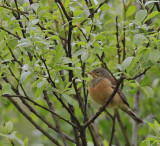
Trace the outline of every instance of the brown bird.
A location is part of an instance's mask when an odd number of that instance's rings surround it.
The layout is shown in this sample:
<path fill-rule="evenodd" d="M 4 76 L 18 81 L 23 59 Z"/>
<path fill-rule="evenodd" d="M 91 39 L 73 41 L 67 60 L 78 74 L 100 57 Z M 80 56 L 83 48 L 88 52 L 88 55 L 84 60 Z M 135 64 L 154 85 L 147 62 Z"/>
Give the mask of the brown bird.
<path fill-rule="evenodd" d="M 89 85 L 88 90 L 90 95 L 95 102 L 102 105 L 104 104 L 106 100 L 108 100 L 114 90 L 115 86 L 116 88 L 116 83 L 115 79 L 111 76 L 107 70 L 103 68 L 97 68 L 90 72 L 89 73 L 93 79 L 91 79 Z M 124 94 L 122 93 L 121 89 L 118 89 L 118 90 L 111 102 L 109 103 L 108 107 L 111 108 L 118 108 L 125 112 L 126 113 L 134 120 L 139 124 L 144 122 L 134 114 L 131 110 L 128 103 L 126 98 Z"/>

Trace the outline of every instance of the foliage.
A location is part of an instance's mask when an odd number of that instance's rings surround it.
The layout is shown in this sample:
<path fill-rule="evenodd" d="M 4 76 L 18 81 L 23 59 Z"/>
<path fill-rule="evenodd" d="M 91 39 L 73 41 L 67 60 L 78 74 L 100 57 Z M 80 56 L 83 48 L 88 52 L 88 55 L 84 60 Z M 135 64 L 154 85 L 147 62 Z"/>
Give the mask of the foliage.
<path fill-rule="evenodd" d="M 9 138 L 14 144 L 17 140 L 26 143 L 22 139 L 29 138 L 29 145 L 37 144 L 50 145 L 54 143 L 56 145 L 75 145 L 73 143 L 85 145 L 109 145 L 113 144 L 126 145 L 131 145 L 131 139 L 135 136 L 132 132 L 132 123 L 127 116 L 120 111 L 119 119 L 112 109 L 103 113 L 95 119 L 94 124 L 90 123 L 83 127 L 97 112 L 99 108 L 89 97 L 87 88 L 90 78 L 87 74 L 88 71 L 101 66 L 108 69 L 118 79 L 123 76 L 122 87 L 130 106 L 138 110 L 138 114 L 144 121 L 151 122 L 153 118 L 157 121 L 152 124 L 145 124 L 138 126 L 138 134 L 137 139 L 139 145 L 146 138 L 145 142 L 156 141 L 158 137 L 145 138 L 155 133 L 149 129 L 154 127 L 160 123 L 159 111 L 160 97 L 160 93 L 159 89 L 160 83 L 160 64 L 160 36 L 159 32 L 160 28 L 160 4 L 156 1 L 138 1 L 130 0 L 124 1 L 116 0 L 108 1 L 84 0 L 80 1 L 76 0 L 50 0 L 46 1 L 42 0 L 0 0 L 0 62 L 0 75 L 1 101 L 0 105 L 1 119 L 0 118 L 1 125 L 10 121 L 7 127 L 11 127 L 13 121 L 15 129 L 22 135 L 15 135 L 15 132 L 0 131 L 0 135 Z M 137 102 L 136 97 L 138 97 L 138 107 L 134 106 Z M 14 135 L 14 140 L 9 136 Z"/>
<path fill-rule="evenodd" d="M 147 145 L 155 145 L 153 144 L 159 145 L 160 143 L 160 124 L 155 120 L 153 124 L 152 123 L 148 123 L 149 126 L 153 129 L 156 134 L 156 136 L 150 136 L 146 138 L 143 142 L 143 143 L 147 143 Z"/>

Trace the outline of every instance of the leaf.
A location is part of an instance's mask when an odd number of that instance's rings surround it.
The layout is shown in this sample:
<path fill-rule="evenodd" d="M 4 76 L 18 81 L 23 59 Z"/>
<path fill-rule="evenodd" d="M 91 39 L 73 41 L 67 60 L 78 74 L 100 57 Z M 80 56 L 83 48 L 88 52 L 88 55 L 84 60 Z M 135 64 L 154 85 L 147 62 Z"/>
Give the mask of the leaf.
<path fill-rule="evenodd" d="M 39 21 L 39 19 L 35 19 L 33 20 L 32 20 L 31 24 L 32 22 L 32 26 L 33 25 L 37 24 Z"/>
<path fill-rule="evenodd" d="M 136 12 L 137 8 L 136 6 L 129 6 L 129 7 L 126 12 L 126 16 L 128 17 L 132 15 Z"/>
<path fill-rule="evenodd" d="M 24 84 L 26 80 L 31 73 L 30 71 L 26 72 L 23 72 L 21 75 L 20 80 L 22 84 Z"/>
<path fill-rule="evenodd" d="M 63 61 L 65 64 L 69 63 L 73 63 L 72 59 L 68 57 L 63 57 Z"/>
<path fill-rule="evenodd" d="M 123 62 L 121 66 L 121 69 L 122 71 L 126 70 L 126 69 L 130 64 L 134 57 L 130 57 L 126 58 Z"/>
<path fill-rule="evenodd" d="M 21 39 L 18 45 L 16 46 L 18 47 L 22 46 L 23 47 L 27 47 L 32 46 L 32 42 L 30 40 L 26 39 Z"/>
<path fill-rule="evenodd" d="M 88 55 L 88 51 L 85 51 L 82 55 L 81 57 L 82 61 L 83 62 L 87 61 Z"/>
<path fill-rule="evenodd" d="M 147 137 L 144 141 L 145 142 L 149 142 L 157 140 L 157 137 L 155 136 L 149 136 L 151 137 Z"/>
<path fill-rule="evenodd" d="M 44 80 L 42 81 L 37 84 L 37 88 L 40 88 L 44 85 L 45 81 Z"/>
<path fill-rule="evenodd" d="M 101 11 L 106 11 L 110 9 L 110 6 L 109 5 L 105 3 L 105 4 L 100 7 Z"/>
<path fill-rule="evenodd" d="M 44 86 L 40 87 L 42 88 L 37 88 L 36 93 L 35 91 L 35 96 L 36 98 L 40 97 L 43 92 Z"/>
<path fill-rule="evenodd" d="M 160 50 L 156 49 L 157 50 L 154 49 L 150 51 L 149 55 L 150 59 L 153 63 L 157 62 L 160 58 Z"/>
<path fill-rule="evenodd" d="M 86 43 L 81 41 L 77 42 L 74 44 L 83 45 L 81 46 L 86 46 Z"/>
<path fill-rule="evenodd" d="M 144 41 L 148 39 L 142 34 L 135 34 L 134 38 L 134 42 L 137 46 L 138 45 L 140 44 Z"/>
<path fill-rule="evenodd" d="M 149 98 L 150 97 L 154 97 L 154 92 L 152 88 L 148 86 L 144 86 L 146 87 L 141 87 L 141 88 L 146 96 Z"/>
<path fill-rule="evenodd" d="M 56 49 L 56 52 L 54 60 L 56 63 L 59 61 L 63 54 L 62 53 L 63 51 L 61 46 L 59 44 Z"/>
<path fill-rule="evenodd" d="M 68 94 L 62 94 L 62 95 L 67 102 L 75 106 L 76 104 L 77 106 L 77 103 L 72 97 L 67 95 Z"/>
<path fill-rule="evenodd" d="M 139 10 L 136 14 L 135 19 L 139 21 L 140 22 L 142 22 L 145 18 L 147 15 L 147 10 Z"/>
<path fill-rule="evenodd" d="M 84 12 L 82 11 L 84 10 L 75 10 L 74 12 L 74 16 L 77 17 Z"/>
<path fill-rule="evenodd" d="M 86 49 L 82 49 L 78 50 L 75 54 L 74 52 L 73 57 L 77 57 L 77 56 L 81 55 L 86 52 Z"/>
<path fill-rule="evenodd" d="M 13 123 L 11 121 L 7 121 L 9 122 L 5 123 L 5 128 L 7 129 L 7 133 L 11 133 L 11 132 L 13 128 Z"/>
<path fill-rule="evenodd" d="M 13 39 L 8 41 L 8 45 L 11 49 L 15 47 L 16 45 L 17 47 L 18 41 L 17 39 Z"/>
<path fill-rule="evenodd" d="M 39 3 L 35 3 L 31 5 L 31 7 L 34 11 L 38 12 L 37 11 L 39 7 Z"/>
<path fill-rule="evenodd" d="M 12 95 L 13 93 L 12 88 L 11 90 L 11 85 L 8 83 L 3 83 L 2 88 L 2 94 L 8 94 Z"/>
<path fill-rule="evenodd" d="M 69 6 L 70 2 L 70 0 L 65 0 L 64 6 L 67 7 Z"/>
<path fill-rule="evenodd" d="M 143 22 L 144 23 L 148 20 L 154 17 L 159 14 L 160 14 L 158 11 L 153 11 L 155 12 L 150 13 L 147 17 Z"/>

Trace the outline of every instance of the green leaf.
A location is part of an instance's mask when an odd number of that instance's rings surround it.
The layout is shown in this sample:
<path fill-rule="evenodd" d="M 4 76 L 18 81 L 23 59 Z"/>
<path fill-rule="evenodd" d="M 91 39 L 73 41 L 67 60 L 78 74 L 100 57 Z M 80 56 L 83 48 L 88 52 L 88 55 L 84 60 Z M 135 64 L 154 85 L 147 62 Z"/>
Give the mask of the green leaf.
<path fill-rule="evenodd" d="M 136 6 L 129 6 L 129 7 L 126 12 L 126 16 L 128 17 L 132 15 L 136 12 L 137 8 Z"/>
<path fill-rule="evenodd" d="M 148 76 L 146 74 L 143 80 L 142 78 L 141 82 L 140 80 L 140 85 L 141 87 L 150 85 L 151 82 Z"/>
<path fill-rule="evenodd" d="M 106 11 L 110 9 L 110 6 L 107 4 L 105 4 L 100 7 L 101 11 Z"/>
<path fill-rule="evenodd" d="M 72 59 L 68 57 L 63 57 L 63 61 L 65 64 L 69 63 L 73 63 Z"/>
<path fill-rule="evenodd" d="M 86 46 L 86 43 L 81 41 L 74 43 L 78 45 Z"/>
<path fill-rule="evenodd" d="M 39 7 L 39 3 L 35 3 L 31 5 L 31 7 L 34 11 L 38 12 L 37 11 Z"/>
<path fill-rule="evenodd" d="M 157 140 L 157 137 L 155 136 L 149 136 L 151 137 L 147 137 L 143 142 L 151 142 Z"/>
<path fill-rule="evenodd" d="M 8 45 L 12 50 L 16 45 L 17 47 L 18 41 L 17 39 L 13 39 L 8 41 Z"/>
<path fill-rule="evenodd" d="M 11 85 L 8 83 L 3 83 L 2 88 L 2 94 L 8 94 L 12 95 L 13 93 L 12 88 L 11 90 Z"/>
<path fill-rule="evenodd" d="M 62 45 L 58 45 L 56 49 L 56 54 L 55 55 L 54 62 L 57 62 L 55 63 L 59 62 L 59 61 L 61 58 L 63 54 L 63 52 L 62 54 L 63 50 L 61 46 Z"/>
<path fill-rule="evenodd" d="M 129 57 L 125 59 L 121 65 L 120 70 L 121 68 L 121 71 L 127 70 L 126 69 L 130 64 L 132 61 L 134 57 Z"/>
<path fill-rule="evenodd" d="M 33 20 L 32 20 L 31 24 L 32 22 L 32 26 L 33 25 L 37 24 L 39 21 L 39 19 L 35 19 Z"/>
<path fill-rule="evenodd" d="M 150 51 L 149 55 L 150 59 L 153 63 L 157 62 L 160 58 L 160 50 L 156 49 L 157 50 L 154 49 Z"/>
<path fill-rule="evenodd" d="M 35 96 L 36 98 L 40 97 L 43 92 L 44 86 L 40 87 L 42 88 L 37 88 L 36 93 L 35 91 Z"/>
<path fill-rule="evenodd" d="M 86 52 L 86 49 L 82 49 L 78 50 L 75 54 L 74 52 L 73 57 L 77 57 L 77 56 L 81 55 Z"/>
<path fill-rule="evenodd" d="M 31 73 L 30 71 L 26 72 L 23 72 L 21 75 L 20 80 L 22 84 L 24 84 L 28 77 Z"/>
<path fill-rule="evenodd" d="M 142 34 L 135 34 L 134 38 L 134 42 L 137 46 L 138 45 L 140 44 L 144 41 L 148 39 Z"/>
<path fill-rule="evenodd" d="M 143 22 L 144 23 L 148 20 L 154 17 L 159 14 L 160 14 L 158 11 L 153 11 L 155 12 L 150 13 L 147 17 Z"/>
<path fill-rule="evenodd" d="M 88 57 L 88 51 L 86 51 L 82 54 L 81 58 L 83 62 L 86 62 Z"/>
<path fill-rule="evenodd" d="M 147 10 L 140 10 L 136 13 L 135 20 L 139 20 L 137 21 L 142 22 L 145 18 L 147 15 Z"/>
<path fill-rule="evenodd" d="M 141 87 L 141 88 L 146 96 L 149 98 L 150 97 L 154 97 L 154 92 L 152 88 L 148 86 L 144 86 L 146 87 Z"/>
<path fill-rule="evenodd" d="M 44 85 L 45 81 L 44 80 L 42 81 L 37 84 L 37 88 L 40 88 Z"/>
<path fill-rule="evenodd" d="M 65 0 L 64 6 L 67 7 L 70 5 L 70 0 Z"/>
<path fill-rule="evenodd" d="M 77 106 L 77 102 L 74 100 L 76 99 L 74 99 L 70 96 L 69 96 L 66 94 L 62 94 L 63 98 L 69 103 L 75 106 L 76 104 Z"/>
<path fill-rule="evenodd" d="M 74 12 L 74 16 L 77 17 L 84 12 L 82 11 L 84 10 L 75 10 Z"/>
<path fill-rule="evenodd" d="M 13 128 L 13 123 L 11 121 L 7 121 L 9 122 L 5 123 L 5 128 L 7 129 L 7 133 L 11 133 L 11 132 Z"/>

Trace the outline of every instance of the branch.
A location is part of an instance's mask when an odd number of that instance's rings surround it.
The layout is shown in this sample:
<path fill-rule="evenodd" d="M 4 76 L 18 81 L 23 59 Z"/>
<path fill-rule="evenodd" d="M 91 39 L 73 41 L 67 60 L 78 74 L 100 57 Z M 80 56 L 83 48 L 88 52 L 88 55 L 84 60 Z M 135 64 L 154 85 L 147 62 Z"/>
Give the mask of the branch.
<path fill-rule="evenodd" d="M 56 126 L 58 130 L 58 132 L 60 135 L 64 144 L 64 146 L 68 146 L 67 141 L 66 143 L 66 139 L 62 131 L 59 123 L 57 118 L 53 113 L 52 116 L 54 120 Z M 51 102 L 48 97 L 47 91 L 45 89 L 43 92 L 44 98 L 48 106 L 51 111 L 54 111 L 54 109 Z"/>
<path fill-rule="evenodd" d="M 42 128 L 42 127 L 35 122 L 24 110 L 20 107 L 16 101 L 11 98 L 7 97 L 14 105 L 19 111 L 19 112 L 23 114 L 24 118 L 25 116 L 28 121 L 29 121 L 40 131 L 49 139 L 58 146 L 62 146 L 56 139 L 49 134 L 48 135 L 48 131 L 46 131 L 43 129 Z"/>
<path fill-rule="evenodd" d="M 123 76 L 124 79 L 129 80 L 134 80 L 139 77 L 145 74 L 150 68 L 149 66 L 148 68 L 146 68 L 143 72 L 138 74 L 139 75 L 135 75 L 135 76 L 131 78 L 126 78 L 128 77 Z"/>
<path fill-rule="evenodd" d="M 71 125 L 76 127 L 76 125 L 75 125 L 69 121 L 65 119 L 59 115 L 57 114 L 53 111 L 37 103 L 26 96 L 18 95 L 13 95 L 3 94 L 2 96 L 10 98 L 8 97 L 18 97 L 18 98 L 27 100 L 31 102 L 35 105 L 42 108 L 47 111 L 51 112 L 53 114 L 66 122 Z"/>
<path fill-rule="evenodd" d="M 55 2 L 59 4 L 61 6 L 62 10 L 68 21 L 68 22 L 71 21 L 71 17 L 68 16 L 70 15 L 68 15 L 66 10 L 65 9 L 64 5 L 62 4 L 61 0 L 55 0 Z"/>
<path fill-rule="evenodd" d="M 80 124 L 77 118 L 76 117 L 70 110 L 63 101 L 61 97 L 57 97 L 59 96 L 57 94 L 54 90 L 53 93 L 57 99 L 61 104 L 68 112 L 75 120 L 78 126 L 80 126 Z M 40 58 L 42 61 L 47 71 L 48 77 L 49 77 L 48 82 L 51 83 L 52 87 L 56 88 L 55 84 L 52 79 L 48 68 L 46 64 L 46 62 L 41 56 Z"/>
<path fill-rule="evenodd" d="M 153 3 L 156 5 L 158 12 L 160 12 L 160 4 L 159 6 L 158 2 Z"/>
<path fill-rule="evenodd" d="M 77 128 L 75 127 L 73 127 L 74 137 L 75 135 L 76 145 L 78 146 L 82 146 L 81 142 L 80 141 L 80 136 Z M 75 116 L 74 107 L 72 105 L 68 105 L 70 106 L 70 109 Z M 76 124 L 76 121 L 75 120 L 72 116 L 70 117 L 72 122 Z"/>
<path fill-rule="evenodd" d="M 88 18 L 84 20 L 79 24 L 82 25 L 90 18 L 92 18 L 95 13 L 97 13 L 97 12 L 103 4 L 107 3 L 109 1 L 105 0 L 102 2 L 101 2 L 96 10 L 94 10 L 94 12 L 87 17 Z M 74 28 L 78 26 L 79 25 L 72 25 L 71 28 Z"/>
<path fill-rule="evenodd" d="M 112 146 L 112 143 L 115 131 L 115 123 L 117 114 L 117 110 L 115 109 L 114 115 L 112 119 L 113 123 L 112 121 L 112 131 L 110 139 L 109 146 Z"/>
<path fill-rule="evenodd" d="M 22 14 L 30 14 L 27 12 L 25 12 L 18 9 L 18 10 L 4 5 L 0 5 L 0 7 L 2 7 L 6 9 L 11 10 L 16 12 L 20 12 Z"/>
<path fill-rule="evenodd" d="M 120 52 L 121 54 L 121 51 L 119 41 L 119 36 L 118 23 L 118 16 L 116 16 L 116 33 L 117 45 L 116 46 L 117 48 L 118 60 L 119 65 L 121 61 L 120 60 L 121 56 Z"/>
<path fill-rule="evenodd" d="M 138 128 L 137 130 L 138 126 L 137 124 L 133 119 L 132 133 L 132 145 L 135 146 L 137 145 L 137 138 L 138 140 L 137 133 Z M 137 116 L 138 114 L 138 108 L 140 93 L 140 88 L 138 88 L 138 90 L 136 94 L 134 96 L 134 100 L 133 111 Z M 137 82 L 140 82 L 141 78 L 140 76 L 138 79 L 137 77 Z"/>
<path fill-rule="evenodd" d="M 117 109 L 117 119 L 119 123 L 122 133 L 126 142 L 126 146 L 131 146 L 130 141 L 129 143 L 129 139 L 127 134 L 126 129 L 123 124 L 119 113 Z"/>
<path fill-rule="evenodd" d="M 10 35 L 11 35 L 15 37 L 19 40 L 22 39 L 17 35 L 16 35 L 11 32 L 0 26 L 0 29 L 5 31 L 6 32 Z"/>
<path fill-rule="evenodd" d="M 18 60 L 17 59 L 14 54 L 12 50 L 8 45 L 6 42 L 6 45 L 8 48 L 11 54 L 14 59 L 14 61 L 16 61 L 20 66 L 21 67 L 22 67 L 22 63 Z"/>
<path fill-rule="evenodd" d="M 82 128 L 86 128 L 88 126 L 92 123 L 93 123 L 96 118 L 102 113 L 112 100 L 117 92 L 120 85 L 123 80 L 122 76 L 118 81 L 114 90 L 108 100 L 106 100 L 105 104 L 101 107 L 99 111 L 91 118 L 82 126 Z"/>
<path fill-rule="evenodd" d="M 89 126 L 90 132 L 92 130 L 93 135 L 94 133 L 94 140 L 93 138 L 94 144 L 94 145 L 99 146 L 97 145 L 104 146 L 103 140 L 101 135 L 98 130 L 97 124 L 95 121 L 93 124 Z M 88 102 L 88 108 L 91 116 L 93 116 L 93 113 L 91 109 L 91 106 Z M 100 141 L 100 145 L 99 143 Z"/>

